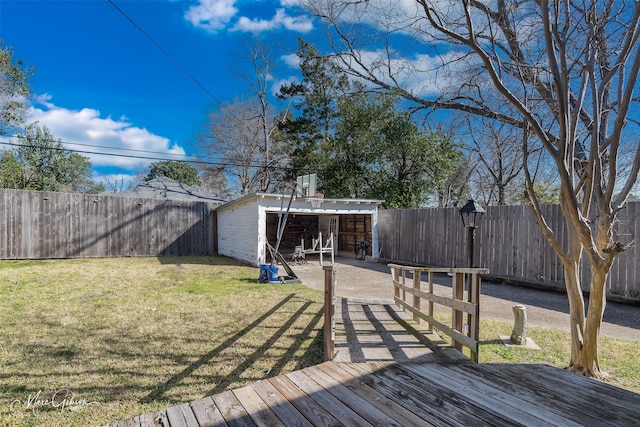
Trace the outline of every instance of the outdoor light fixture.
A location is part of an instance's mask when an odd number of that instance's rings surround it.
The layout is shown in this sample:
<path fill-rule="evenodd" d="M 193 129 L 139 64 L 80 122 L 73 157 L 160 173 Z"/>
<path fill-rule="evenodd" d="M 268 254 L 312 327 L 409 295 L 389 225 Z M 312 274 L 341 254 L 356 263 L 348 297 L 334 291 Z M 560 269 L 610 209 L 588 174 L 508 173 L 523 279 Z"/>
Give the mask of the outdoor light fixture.
<path fill-rule="evenodd" d="M 476 202 L 472 199 L 469 199 L 467 202 L 459 211 L 465 228 L 476 228 L 481 217 L 486 211 Z"/>
<path fill-rule="evenodd" d="M 478 204 L 473 199 L 469 199 L 465 205 L 459 210 L 464 226 L 467 230 L 467 248 L 468 268 L 474 268 L 474 259 L 473 261 L 474 250 L 475 228 L 477 227 L 482 215 L 487 211 Z"/>

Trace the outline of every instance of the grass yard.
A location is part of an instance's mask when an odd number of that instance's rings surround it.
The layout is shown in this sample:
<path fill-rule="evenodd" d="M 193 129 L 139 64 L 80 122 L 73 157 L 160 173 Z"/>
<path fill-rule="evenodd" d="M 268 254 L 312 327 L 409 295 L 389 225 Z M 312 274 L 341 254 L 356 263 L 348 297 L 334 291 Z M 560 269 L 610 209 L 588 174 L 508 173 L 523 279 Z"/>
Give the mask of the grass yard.
<path fill-rule="evenodd" d="M 259 271 L 223 257 L 164 257 L 0 262 L 0 426 L 76 426 L 99 425 L 184 402 L 319 363 L 322 357 L 320 337 L 323 294 L 302 285 L 266 285 L 257 283 Z"/>

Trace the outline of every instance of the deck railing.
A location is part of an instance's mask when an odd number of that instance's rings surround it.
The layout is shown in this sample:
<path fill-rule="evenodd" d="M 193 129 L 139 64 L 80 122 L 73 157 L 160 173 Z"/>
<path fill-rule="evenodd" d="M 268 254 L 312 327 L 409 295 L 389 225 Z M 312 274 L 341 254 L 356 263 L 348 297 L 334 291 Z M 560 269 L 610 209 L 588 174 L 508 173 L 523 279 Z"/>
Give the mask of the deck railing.
<path fill-rule="evenodd" d="M 387 264 L 390 268 L 394 287 L 394 302 L 405 311 L 413 313 L 413 320 L 419 323 L 423 320 L 428 323 L 428 331 L 436 329 L 451 338 L 453 347 L 461 351 L 463 346 L 470 350 L 472 360 L 478 362 L 479 340 L 479 319 L 480 275 L 489 273 L 489 269 L 475 268 L 439 268 L 415 267 L 396 264 Z M 434 294 L 434 273 L 447 273 L 452 276 L 452 298 Z M 451 327 L 435 319 L 434 314 L 434 304 L 451 308 L 452 312 L 451 321 Z M 421 303 L 422 299 L 428 303 L 424 312 Z M 426 283 L 421 280 L 424 273 L 428 275 Z M 407 296 L 412 297 L 409 302 Z"/>
<path fill-rule="evenodd" d="M 329 361 L 333 359 L 335 344 L 335 308 L 336 300 L 335 292 L 336 270 L 334 264 L 323 266 L 324 276 L 324 316 L 323 335 L 324 345 L 323 349 L 324 353 L 324 360 Z"/>

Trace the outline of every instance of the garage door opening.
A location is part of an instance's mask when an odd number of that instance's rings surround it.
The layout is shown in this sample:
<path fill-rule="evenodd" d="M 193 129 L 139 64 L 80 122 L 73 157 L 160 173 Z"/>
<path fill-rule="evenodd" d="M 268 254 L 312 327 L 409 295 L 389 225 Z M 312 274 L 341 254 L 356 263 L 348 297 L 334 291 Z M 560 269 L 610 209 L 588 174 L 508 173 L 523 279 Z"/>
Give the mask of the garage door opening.
<path fill-rule="evenodd" d="M 371 215 L 363 214 L 351 214 L 341 215 L 323 214 L 317 215 L 290 213 L 288 217 L 287 222 L 280 245 L 279 252 L 287 258 L 294 252 L 296 246 L 303 246 L 310 249 L 313 245 L 313 239 L 317 239 L 321 232 L 324 245 L 331 232 L 334 232 L 334 251 L 336 255 L 350 257 L 354 257 L 360 243 L 366 240 L 372 243 L 372 220 Z M 268 243 L 275 246 L 277 240 L 278 218 L 278 213 L 268 213 L 266 219 L 266 230 Z M 371 257 L 371 246 L 367 251 L 367 255 Z"/>

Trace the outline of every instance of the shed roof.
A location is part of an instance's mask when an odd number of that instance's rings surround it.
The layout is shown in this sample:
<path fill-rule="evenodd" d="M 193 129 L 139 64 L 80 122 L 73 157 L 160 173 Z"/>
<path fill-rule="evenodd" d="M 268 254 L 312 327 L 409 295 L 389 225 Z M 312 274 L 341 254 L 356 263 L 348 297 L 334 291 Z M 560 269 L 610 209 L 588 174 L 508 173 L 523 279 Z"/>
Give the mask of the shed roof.
<path fill-rule="evenodd" d="M 376 206 L 384 202 L 383 200 L 369 199 L 359 199 L 339 198 L 341 199 L 311 197 L 297 198 L 294 195 L 294 201 L 299 202 L 307 202 L 312 206 L 314 201 L 321 202 L 319 207 L 314 209 L 322 210 L 322 204 L 346 204 L 344 205 L 355 204 L 359 205 L 366 204 L 370 205 L 372 204 Z M 244 202 L 253 199 L 259 200 L 262 199 L 279 200 L 283 199 L 288 201 L 292 196 L 289 194 L 261 193 L 252 193 L 247 195 L 246 195 L 230 201 L 216 208 L 216 210 L 225 209 L 236 204 Z"/>
<path fill-rule="evenodd" d="M 161 176 L 145 182 L 121 192 L 105 192 L 101 194 L 115 196 L 154 199 L 178 200 L 189 201 L 196 201 L 223 204 L 229 200 L 207 192 L 197 187 L 185 185 L 169 178 Z"/>

